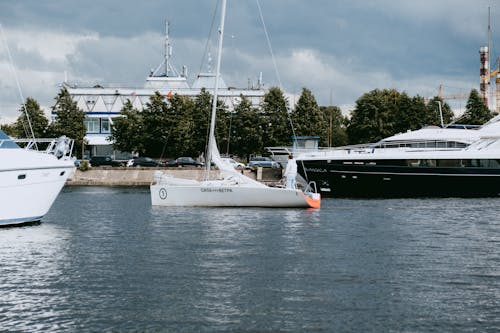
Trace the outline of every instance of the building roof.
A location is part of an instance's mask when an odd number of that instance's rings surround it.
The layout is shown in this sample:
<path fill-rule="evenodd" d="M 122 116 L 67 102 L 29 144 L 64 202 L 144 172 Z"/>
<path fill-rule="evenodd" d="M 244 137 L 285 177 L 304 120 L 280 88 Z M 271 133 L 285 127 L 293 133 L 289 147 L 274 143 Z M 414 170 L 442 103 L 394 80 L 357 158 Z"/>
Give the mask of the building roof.
<path fill-rule="evenodd" d="M 200 73 L 197 77 L 192 86 L 193 89 L 198 89 L 205 88 L 210 90 L 211 89 L 215 89 L 215 80 L 216 76 L 215 73 Z M 219 80 L 219 88 L 222 89 L 227 89 L 227 86 L 222 77 L 220 75 Z"/>

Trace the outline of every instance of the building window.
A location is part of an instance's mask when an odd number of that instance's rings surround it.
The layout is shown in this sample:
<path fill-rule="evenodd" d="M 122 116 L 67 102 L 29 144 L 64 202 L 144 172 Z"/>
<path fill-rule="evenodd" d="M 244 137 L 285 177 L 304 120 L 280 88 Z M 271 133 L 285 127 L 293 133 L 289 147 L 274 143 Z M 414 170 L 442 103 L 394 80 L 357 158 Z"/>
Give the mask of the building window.
<path fill-rule="evenodd" d="M 101 133 L 110 133 L 110 122 L 108 118 L 101 118 Z"/>
<path fill-rule="evenodd" d="M 85 124 L 87 133 L 99 133 L 99 118 L 86 118 L 85 120 Z"/>

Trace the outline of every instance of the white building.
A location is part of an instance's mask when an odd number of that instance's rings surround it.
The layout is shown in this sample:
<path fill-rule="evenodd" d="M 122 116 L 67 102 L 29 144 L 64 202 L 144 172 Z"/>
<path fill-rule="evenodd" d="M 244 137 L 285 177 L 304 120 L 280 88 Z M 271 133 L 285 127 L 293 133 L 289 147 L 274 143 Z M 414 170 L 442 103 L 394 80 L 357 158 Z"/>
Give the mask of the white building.
<path fill-rule="evenodd" d="M 202 88 L 213 91 L 215 84 L 215 73 L 202 73 L 198 75 L 191 86 L 187 82 L 186 68 L 179 74 L 170 63 L 171 49 L 169 42 L 167 24 L 166 46 L 165 59 L 156 71 L 152 71 L 146 80 L 144 87 L 131 88 L 123 87 L 103 87 L 99 85 L 91 87 L 82 87 L 66 82 L 62 83 L 79 107 L 86 113 L 85 123 L 87 128 L 86 141 L 88 145 L 87 153 L 91 156 L 98 155 L 111 155 L 115 158 L 127 158 L 123 156 L 118 156 L 120 152 L 113 151 L 112 144 L 108 139 L 111 133 L 113 118 L 119 116 L 121 110 L 126 101 L 130 100 L 133 106 L 142 111 L 153 95 L 157 92 L 167 97 L 174 94 L 195 97 L 200 93 Z M 258 106 L 267 91 L 263 88 L 261 76 L 256 87 L 238 88 L 228 87 L 222 79 L 219 80 L 219 97 L 231 111 L 240 101 L 240 95 L 247 97 L 254 106 Z M 165 72 L 161 74 L 156 74 L 163 65 Z"/>

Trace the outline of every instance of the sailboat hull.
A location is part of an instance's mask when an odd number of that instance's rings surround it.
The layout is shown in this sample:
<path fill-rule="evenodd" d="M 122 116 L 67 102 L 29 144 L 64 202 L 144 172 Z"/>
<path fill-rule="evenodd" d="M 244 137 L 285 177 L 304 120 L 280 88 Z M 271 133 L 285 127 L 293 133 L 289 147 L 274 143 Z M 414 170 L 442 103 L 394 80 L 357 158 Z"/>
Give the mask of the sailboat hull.
<path fill-rule="evenodd" d="M 306 195 L 300 190 L 265 187 L 223 186 L 210 187 L 198 186 L 168 186 L 155 184 L 150 186 L 152 206 L 211 206 L 216 207 L 220 206 L 229 207 L 285 207 L 308 208 L 319 208 L 319 195 L 312 197 Z"/>
<path fill-rule="evenodd" d="M 215 136 L 215 126 L 220 70 L 226 4 L 226 0 L 222 0 L 221 17 L 218 42 L 217 62 L 215 78 L 214 95 L 212 101 L 212 107 L 206 165 L 207 169 L 207 180 L 200 182 L 191 182 L 159 173 L 155 175 L 155 183 L 150 187 L 152 206 L 202 206 L 225 207 L 276 207 L 319 208 L 320 199 L 319 194 L 304 194 L 301 190 L 274 188 L 268 187 L 239 173 L 230 165 L 221 158 L 217 146 Z M 211 162 L 219 169 L 222 179 L 208 181 Z"/>

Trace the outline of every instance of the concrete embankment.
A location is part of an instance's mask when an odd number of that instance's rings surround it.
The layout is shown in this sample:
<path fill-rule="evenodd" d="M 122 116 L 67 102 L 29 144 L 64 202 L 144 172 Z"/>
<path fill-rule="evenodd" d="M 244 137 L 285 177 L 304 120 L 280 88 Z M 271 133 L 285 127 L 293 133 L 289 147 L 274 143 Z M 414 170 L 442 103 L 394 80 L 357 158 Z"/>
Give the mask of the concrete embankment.
<path fill-rule="evenodd" d="M 67 181 L 66 185 L 73 186 L 147 186 L 151 184 L 154 179 L 154 175 L 155 171 L 160 170 L 175 177 L 198 180 L 202 180 L 205 174 L 204 169 L 186 168 L 155 168 L 99 167 L 95 167 L 85 171 L 81 171 L 77 169 L 74 175 Z M 273 183 L 278 181 L 281 177 L 281 169 L 262 169 L 260 170 L 244 170 L 244 174 L 253 179 L 256 179 L 265 183 Z M 216 177 L 218 171 L 211 170 L 212 177 Z"/>

